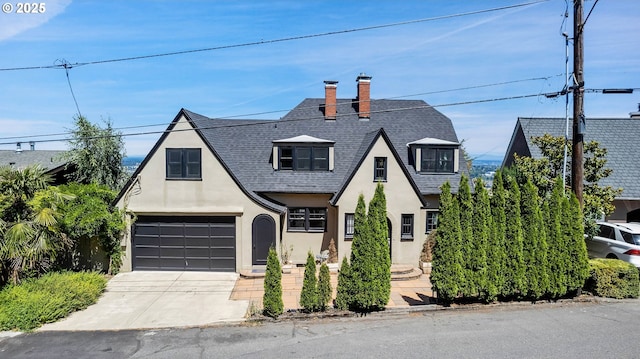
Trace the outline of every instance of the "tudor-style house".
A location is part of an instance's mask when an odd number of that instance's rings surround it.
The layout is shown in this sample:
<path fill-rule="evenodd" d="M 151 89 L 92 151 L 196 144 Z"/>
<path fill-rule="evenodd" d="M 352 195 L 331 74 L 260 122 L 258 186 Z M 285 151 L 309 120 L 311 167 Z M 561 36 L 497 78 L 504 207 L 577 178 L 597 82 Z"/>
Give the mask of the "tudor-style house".
<path fill-rule="evenodd" d="M 387 200 L 387 212 L 392 263 L 417 266 L 421 248 L 428 232 L 437 226 L 440 186 L 448 180 L 456 193 L 461 175 L 467 170 L 451 120 L 421 100 L 374 100 L 370 98 L 371 77 L 361 73 L 357 78 L 357 98 L 336 98 L 337 81 L 325 81 L 325 98 L 307 98 L 280 120 L 254 120 L 212 119 L 182 108 L 116 199 L 134 221 L 122 242 L 125 252 L 123 270 L 179 270 L 248 271 L 265 267 L 268 250 L 273 245 L 279 253 L 289 252 L 293 263 L 304 263 L 308 252 L 317 253 L 327 249 L 331 240 L 335 241 L 339 258 L 350 255 L 355 207 L 361 193 L 369 203 L 378 182 L 383 183 Z"/>

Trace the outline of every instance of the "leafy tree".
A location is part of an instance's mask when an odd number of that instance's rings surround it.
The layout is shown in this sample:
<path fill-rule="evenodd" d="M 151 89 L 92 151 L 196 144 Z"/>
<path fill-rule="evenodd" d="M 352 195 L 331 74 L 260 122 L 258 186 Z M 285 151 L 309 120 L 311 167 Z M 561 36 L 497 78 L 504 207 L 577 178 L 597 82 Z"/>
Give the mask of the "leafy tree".
<path fill-rule="evenodd" d="M 106 120 L 104 128 L 90 122 L 85 117 L 77 116 L 74 120 L 74 127 L 72 131 L 72 138 L 69 142 L 69 150 L 62 158 L 70 162 L 74 170 L 68 175 L 71 180 L 82 183 L 96 183 L 105 185 L 113 190 L 119 190 L 126 178 L 126 172 L 121 162 L 125 155 L 124 144 L 121 133 L 113 128 L 110 120 Z"/>
<path fill-rule="evenodd" d="M 433 250 L 432 272 L 430 277 L 433 288 L 437 293 L 439 299 L 446 304 L 450 303 L 458 296 L 460 289 L 459 285 L 463 280 L 463 274 L 461 250 L 460 227 L 460 220 L 458 204 L 451 193 L 451 188 L 449 183 L 445 182 L 441 187 L 439 223 L 435 243 Z"/>
<path fill-rule="evenodd" d="M 384 309 L 390 298 L 391 282 L 391 273 L 390 268 L 391 264 L 388 237 L 388 230 L 386 206 L 386 200 L 384 192 L 384 186 L 380 183 L 378 183 L 373 197 L 369 205 L 369 210 L 367 218 L 371 232 L 371 243 L 375 251 L 374 255 L 371 259 L 375 273 L 373 286 L 374 290 L 374 309 L 379 310 Z"/>
<path fill-rule="evenodd" d="M 303 284 L 300 296 L 300 306 L 307 312 L 313 312 L 318 310 L 319 297 L 316 274 L 316 265 L 314 257 L 312 253 L 308 252 L 307 260 L 305 266 Z"/>
<path fill-rule="evenodd" d="M 566 267 L 569 260 L 567 257 L 565 234 L 562 228 L 562 217 L 566 212 L 564 208 L 566 201 L 563 192 L 562 179 L 558 177 L 551 193 L 546 202 L 545 207 L 547 214 L 547 234 L 548 252 L 547 256 L 549 263 L 549 295 L 553 298 L 557 298 L 565 295 L 567 290 Z"/>
<path fill-rule="evenodd" d="M 332 296 L 332 291 L 330 273 L 329 269 L 326 263 L 322 263 L 320 267 L 319 275 L 318 280 L 318 301 L 317 306 L 320 311 L 326 311 L 327 305 L 331 300 Z"/>
<path fill-rule="evenodd" d="M 525 284 L 525 271 L 523 257 L 523 247 L 521 214 L 520 203 L 521 198 L 519 188 L 514 177 L 510 176 L 503 177 L 506 196 L 505 207 L 505 243 L 506 261 L 503 270 L 505 280 L 502 293 L 505 297 L 523 295 L 526 289 Z"/>
<path fill-rule="evenodd" d="M 85 185 L 77 183 L 69 183 L 71 184 L 59 186 L 61 191 L 74 195 L 73 199 L 61 205 L 60 209 L 63 215 L 59 218 L 61 229 L 74 243 L 74 251 L 70 259 L 74 267 L 78 267 L 78 247 L 81 241 L 89 241 L 95 238 L 108 257 L 108 273 L 113 274 L 117 273 L 122 262 L 122 253 L 120 243 L 121 232 L 126 228 L 122 211 L 112 205 L 117 193 L 105 186 L 96 184 Z M 87 269 L 81 267 L 78 269 Z"/>
<path fill-rule="evenodd" d="M 503 271 L 506 261 L 505 243 L 506 221 L 505 213 L 506 199 L 506 194 L 503 185 L 502 175 L 501 171 L 497 171 L 493 181 L 492 194 L 490 201 L 492 221 L 491 234 L 489 239 L 487 248 L 491 248 L 487 252 L 487 279 L 488 283 L 487 288 L 486 301 L 494 301 L 498 294 L 502 292 L 505 281 Z"/>
<path fill-rule="evenodd" d="M 276 318 L 283 313 L 282 287 L 281 280 L 282 275 L 277 253 L 273 247 L 271 247 L 268 254 L 266 270 L 264 282 L 263 307 L 263 314 L 272 318 Z"/>
<path fill-rule="evenodd" d="M 478 285 L 476 279 L 476 273 L 475 256 L 478 249 L 478 244 L 473 235 L 473 206 L 471 192 L 469 184 L 469 180 L 466 175 L 462 175 L 460 180 L 459 191 L 457 195 L 457 200 L 459 204 L 460 223 L 461 233 L 461 243 L 463 243 L 460 247 L 461 250 L 463 281 L 459 284 L 461 292 L 464 297 L 471 297 L 478 294 Z"/>
<path fill-rule="evenodd" d="M 549 266 L 547 256 L 548 249 L 542 213 L 540 209 L 540 201 L 537 189 L 529 178 L 522 188 L 521 205 L 522 226 L 523 238 L 523 258 L 526 271 L 527 286 L 526 295 L 533 299 L 538 299 L 548 292 L 549 284 Z"/>
<path fill-rule="evenodd" d="M 355 293 L 353 289 L 353 280 L 351 272 L 351 268 L 349 264 L 348 259 L 344 257 L 341 264 L 338 275 L 337 292 L 335 302 L 335 308 L 341 310 L 345 310 L 350 309 L 350 304 Z"/>
<path fill-rule="evenodd" d="M 472 257 L 467 259 L 472 263 L 471 267 L 475 276 L 475 280 L 479 293 L 480 297 L 484 300 L 489 297 L 498 295 L 494 285 L 487 280 L 487 253 L 495 249 L 488 247 L 491 235 L 492 220 L 489 196 L 480 177 L 475 180 L 475 189 L 473 197 L 473 253 Z"/>
<path fill-rule="evenodd" d="M 612 203 L 615 197 L 622 193 L 622 189 L 609 186 L 602 186 L 598 184 L 601 180 L 610 176 L 613 170 L 606 168 L 606 161 L 607 150 L 601 147 L 597 141 L 589 141 L 584 144 L 584 177 L 583 192 L 585 229 L 587 234 L 594 235 L 596 230 L 595 221 L 612 213 L 615 208 Z M 561 177 L 563 170 L 565 137 L 556 137 L 546 134 L 538 137 L 532 137 L 532 141 L 541 151 L 542 157 L 538 159 L 516 155 L 514 163 L 517 171 L 530 178 L 538 189 L 541 198 L 545 198 L 552 193 L 556 177 Z M 566 183 L 570 183 L 570 173 L 571 165 L 569 161 L 565 170 L 567 174 Z M 572 154 L 572 147 L 569 142 L 567 152 Z"/>

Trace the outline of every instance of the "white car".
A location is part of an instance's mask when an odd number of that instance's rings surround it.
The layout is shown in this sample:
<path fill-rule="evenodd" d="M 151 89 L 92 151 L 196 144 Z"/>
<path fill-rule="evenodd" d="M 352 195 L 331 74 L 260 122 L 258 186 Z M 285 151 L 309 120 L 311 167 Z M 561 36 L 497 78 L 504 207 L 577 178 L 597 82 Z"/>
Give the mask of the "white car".
<path fill-rule="evenodd" d="M 587 248 L 589 257 L 600 258 L 610 258 L 623 260 L 632 264 L 640 269 L 640 223 L 616 223 L 603 222 L 598 223 L 599 231 L 597 235 L 590 239 L 586 239 Z"/>

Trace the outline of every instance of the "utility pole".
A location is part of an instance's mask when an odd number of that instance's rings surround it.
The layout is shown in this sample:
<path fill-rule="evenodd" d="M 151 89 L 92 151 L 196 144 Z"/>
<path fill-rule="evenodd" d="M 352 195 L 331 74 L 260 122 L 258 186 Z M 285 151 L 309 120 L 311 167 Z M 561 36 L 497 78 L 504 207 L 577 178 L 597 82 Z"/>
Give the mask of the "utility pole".
<path fill-rule="evenodd" d="M 584 93 L 583 54 L 583 0 L 574 0 L 574 29 L 573 33 L 574 51 L 574 73 L 573 96 L 573 139 L 572 162 L 571 180 L 572 188 L 581 206 L 583 206 L 583 178 L 584 174 L 583 161 L 583 140 L 585 129 L 585 121 L 583 97 Z"/>

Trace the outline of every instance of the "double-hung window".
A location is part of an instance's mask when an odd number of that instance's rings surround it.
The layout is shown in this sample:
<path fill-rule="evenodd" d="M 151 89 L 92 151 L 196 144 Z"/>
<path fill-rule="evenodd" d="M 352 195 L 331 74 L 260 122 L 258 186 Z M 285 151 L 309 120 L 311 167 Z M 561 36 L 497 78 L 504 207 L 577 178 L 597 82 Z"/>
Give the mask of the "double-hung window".
<path fill-rule="evenodd" d="M 289 218 L 288 219 L 288 230 L 291 231 L 318 232 L 324 232 L 326 228 L 326 222 L 327 212 L 326 208 L 289 208 L 288 211 Z"/>
<path fill-rule="evenodd" d="M 402 214 L 401 217 L 401 240 L 409 240 L 413 239 L 413 225 L 414 215 L 412 214 Z"/>
<path fill-rule="evenodd" d="M 449 148 L 427 147 L 422 149 L 421 154 L 421 172 L 431 172 L 454 173 L 454 148 Z"/>
<path fill-rule="evenodd" d="M 429 233 L 437 228 L 438 215 L 438 211 L 427 211 L 426 214 L 426 229 L 425 233 Z"/>
<path fill-rule="evenodd" d="M 374 182 L 383 182 L 387 181 L 387 157 L 375 157 L 374 160 Z"/>
<path fill-rule="evenodd" d="M 281 146 L 279 149 L 279 169 L 283 170 L 306 171 L 329 171 L 329 146 Z"/>
<path fill-rule="evenodd" d="M 201 148 L 166 148 L 166 179 L 201 179 Z"/>
<path fill-rule="evenodd" d="M 345 239 L 351 239 L 353 238 L 355 226 L 354 227 L 355 221 L 355 217 L 353 213 L 346 213 L 345 216 Z"/>

